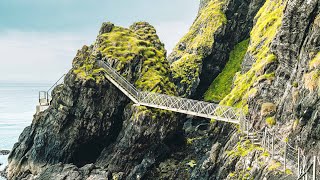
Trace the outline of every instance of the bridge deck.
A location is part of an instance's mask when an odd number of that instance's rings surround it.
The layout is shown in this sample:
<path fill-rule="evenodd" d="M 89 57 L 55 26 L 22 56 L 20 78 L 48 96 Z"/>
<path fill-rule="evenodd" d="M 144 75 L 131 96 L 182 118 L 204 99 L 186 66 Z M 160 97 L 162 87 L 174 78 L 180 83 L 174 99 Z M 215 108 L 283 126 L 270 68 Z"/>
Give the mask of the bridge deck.
<path fill-rule="evenodd" d="M 135 103 L 139 105 L 155 108 L 173 111 L 190 115 L 212 119 L 236 124 L 240 124 L 241 120 L 245 118 L 244 114 L 241 109 L 236 108 L 232 107 L 224 106 L 212 103 L 184 98 L 162 94 L 149 92 L 142 92 L 137 89 L 129 82 L 116 71 L 107 63 L 103 61 L 98 61 L 98 66 L 106 70 L 107 79 L 110 81 Z"/>

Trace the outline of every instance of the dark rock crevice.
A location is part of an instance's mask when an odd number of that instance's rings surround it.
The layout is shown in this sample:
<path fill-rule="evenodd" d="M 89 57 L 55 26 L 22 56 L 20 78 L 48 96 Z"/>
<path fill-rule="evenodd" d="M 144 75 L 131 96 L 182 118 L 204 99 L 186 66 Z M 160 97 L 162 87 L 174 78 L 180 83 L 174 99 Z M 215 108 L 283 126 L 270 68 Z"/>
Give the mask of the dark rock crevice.
<path fill-rule="evenodd" d="M 234 46 L 244 40 L 249 38 L 251 29 L 252 29 L 254 16 L 263 4 L 264 0 L 257 0 L 245 1 L 231 0 L 230 2 L 229 0 L 225 12 L 228 21 L 226 25 L 215 35 L 213 48 L 211 54 L 203 59 L 202 71 L 199 77 L 200 78 L 200 82 L 195 92 L 192 96 L 197 99 L 201 99 L 204 94 L 212 82 L 221 72 L 229 59 L 229 55 Z"/>

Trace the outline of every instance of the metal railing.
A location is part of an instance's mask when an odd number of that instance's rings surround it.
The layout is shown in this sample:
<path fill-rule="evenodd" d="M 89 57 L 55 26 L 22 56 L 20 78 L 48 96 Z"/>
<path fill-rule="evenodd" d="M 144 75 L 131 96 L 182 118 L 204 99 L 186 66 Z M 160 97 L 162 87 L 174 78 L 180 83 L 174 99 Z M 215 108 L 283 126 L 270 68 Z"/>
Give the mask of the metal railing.
<path fill-rule="evenodd" d="M 236 108 L 232 107 L 224 106 L 212 103 L 184 98 L 162 94 L 150 92 L 142 92 L 138 90 L 129 82 L 116 71 L 107 63 L 103 61 L 98 61 L 98 66 L 104 68 L 107 74 L 107 78 L 124 93 L 132 100 L 137 104 L 155 108 L 173 111 L 190 115 L 212 119 L 220 121 L 228 122 L 236 124 L 240 124 L 240 120 L 244 118 L 244 114 L 241 109 Z"/>
<path fill-rule="evenodd" d="M 52 90 L 58 85 L 62 83 L 61 82 L 66 75 L 67 74 L 63 74 L 47 91 L 40 91 L 39 94 L 39 105 L 42 106 L 46 106 L 50 105 L 50 102 L 52 98 L 51 95 Z"/>
<path fill-rule="evenodd" d="M 137 102 L 139 98 L 139 92 L 134 86 L 118 73 L 108 64 L 102 61 L 98 61 L 98 66 L 102 67 L 107 73 L 108 74 L 107 78 L 115 85 L 124 93 L 127 95 L 129 95 L 129 98 L 135 102 Z"/>
<path fill-rule="evenodd" d="M 66 75 L 67 74 L 63 74 L 49 89 L 50 90 L 47 90 L 46 94 L 47 92 L 48 103 L 51 97 L 51 93 L 54 88 L 58 85 L 62 83 L 61 82 Z"/>
<path fill-rule="evenodd" d="M 137 104 L 160 109 L 168 110 L 185 114 L 217 120 L 237 124 L 240 126 L 240 130 L 245 133 L 248 139 L 257 144 L 257 143 L 270 153 L 271 158 L 282 163 L 283 165 L 284 172 L 287 172 L 288 167 L 295 172 L 297 172 L 297 176 L 307 176 L 309 169 L 305 174 L 306 168 L 306 161 L 301 161 L 301 154 L 298 149 L 291 146 L 285 139 L 282 139 L 266 128 L 262 132 L 254 129 L 251 122 L 247 118 L 241 109 L 227 106 L 224 106 L 212 103 L 184 98 L 151 92 L 143 92 L 138 90 L 107 63 L 103 61 L 99 60 L 97 62 L 98 66 L 105 69 L 107 79 L 109 80 L 133 101 Z M 315 163 L 313 163 L 313 175 L 316 176 Z"/>

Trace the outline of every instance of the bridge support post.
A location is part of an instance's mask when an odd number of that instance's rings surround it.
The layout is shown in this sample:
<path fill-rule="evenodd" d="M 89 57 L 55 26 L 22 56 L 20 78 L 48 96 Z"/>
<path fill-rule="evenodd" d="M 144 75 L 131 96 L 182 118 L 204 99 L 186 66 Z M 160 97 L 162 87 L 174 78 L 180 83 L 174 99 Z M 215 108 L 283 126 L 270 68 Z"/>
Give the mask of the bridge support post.
<path fill-rule="evenodd" d="M 315 180 L 316 180 L 316 166 L 317 158 L 315 155 L 313 158 L 313 172 L 312 179 Z"/>
<path fill-rule="evenodd" d="M 263 137 L 263 141 L 262 142 L 264 147 L 266 147 L 266 140 L 267 132 L 267 128 L 265 128 Z"/>
<path fill-rule="evenodd" d="M 287 154 L 287 142 L 285 143 L 284 152 L 284 173 L 286 171 L 286 167 L 287 157 L 286 152 Z"/>
<path fill-rule="evenodd" d="M 298 147 L 298 151 L 297 149 L 298 152 L 298 156 L 297 154 L 298 157 L 297 162 L 297 174 L 299 178 L 300 174 L 300 150 Z"/>
<path fill-rule="evenodd" d="M 274 159 L 274 134 L 272 137 L 272 148 L 271 146 L 272 150 L 272 159 Z"/>

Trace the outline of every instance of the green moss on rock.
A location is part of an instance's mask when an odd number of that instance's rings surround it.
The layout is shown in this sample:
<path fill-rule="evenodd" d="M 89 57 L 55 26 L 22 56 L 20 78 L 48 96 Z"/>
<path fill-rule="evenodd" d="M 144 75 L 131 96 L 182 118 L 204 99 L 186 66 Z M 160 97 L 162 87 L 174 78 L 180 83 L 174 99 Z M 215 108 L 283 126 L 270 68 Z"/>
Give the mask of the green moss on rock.
<path fill-rule="evenodd" d="M 187 86 L 187 92 L 189 92 L 192 87 L 198 79 L 202 65 L 202 60 L 206 57 L 211 53 L 214 42 L 214 36 L 217 30 L 223 25 L 227 23 L 226 15 L 222 12 L 222 8 L 225 3 L 225 0 L 209 0 L 201 7 L 197 17 L 190 29 L 188 33 L 182 38 L 169 57 L 173 63 L 172 68 L 175 80 L 179 82 L 183 86 Z M 186 74 L 189 77 L 185 77 Z"/>
<path fill-rule="evenodd" d="M 266 124 L 270 127 L 274 126 L 275 124 L 276 126 L 276 121 L 275 117 L 267 117 L 265 121 L 266 121 Z"/>
<path fill-rule="evenodd" d="M 173 78 L 179 80 L 181 84 L 186 84 L 187 86 L 187 91 L 190 91 L 191 85 L 194 81 L 195 82 L 199 75 L 200 71 L 201 63 L 202 59 L 201 56 L 200 56 L 193 54 L 189 54 L 187 53 L 181 57 L 179 61 L 174 62 L 172 65 Z"/>
<path fill-rule="evenodd" d="M 182 43 L 186 45 L 187 49 L 186 51 L 196 51 L 197 54 L 209 54 L 205 51 L 209 50 L 210 51 L 213 44 L 214 40 L 213 34 L 217 31 L 217 29 L 227 22 L 227 19 L 225 15 L 222 11 L 222 7 L 225 3 L 225 0 L 210 0 L 199 12 L 199 14 L 189 31 L 180 41 L 179 45 Z M 179 47 L 175 47 L 179 54 L 184 52 L 179 51 Z"/>
<path fill-rule="evenodd" d="M 280 27 L 283 15 L 283 12 L 286 5 L 287 0 L 272 1 L 274 0 L 267 0 L 261 9 L 260 9 L 255 18 L 256 22 L 250 34 L 250 44 L 248 50 L 248 52 L 255 58 L 255 62 L 249 71 L 243 74 L 239 74 L 236 78 L 234 83 L 234 87 L 231 92 L 221 102 L 221 104 L 226 105 L 240 107 L 245 107 L 246 112 L 248 107 L 246 96 L 248 97 L 247 93 L 249 93 L 255 82 L 259 81 L 260 76 L 264 75 L 264 68 L 268 65 L 277 61 L 276 57 L 270 50 L 271 43 L 275 37 L 278 29 Z"/>
<path fill-rule="evenodd" d="M 212 83 L 209 88 L 206 92 L 204 97 L 205 101 L 216 101 L 214 102 L 220 101 L 227 95 L 231 92 L 232 85 L 234 76 L 235 76 L 237 72 L 241 70 L 241 64 L 245 55 L 246 54 L 249 43 L 249 39 L 248 39 L 241 42 L 231 51 L 228 62 L 223 70 Z"/>
<path fill-rule="evenodd" d="M 169 80 L 170 72 L 170 66 L 166 58 L 166 51 L 163 45 L 159 39 L 153 26 L 145 22 L 139 22 L 134 24 L 128 28 L 113 26 L 107 31 L 101 31 L 102 33 L 98 37 L 97 41 L 94 45 L 97 51 L 101 52 L 102 56 L 117 62 L 116 70 L 120 71 L 129 66 L 133 61 L 138 59 L 141 64 L 141 67 L 138 78 L 135 83 L 135 86 L 144 91 L 149 91 L 170 94 L 175 94 L 175 85 Z M 103 77 L 100 72 L 104 69 L 95 69 L 94 65 L 95 57 L 92 55 L 85 59 L 81 67 L 74 70 L 74 72 L 78 77 L 87 80 L 92 79 L 99 83 Z"/>
<path fill-rule="evenodd" d="M 320 52 L 318 52 L 314 58 L 309 62 L 309 69 L 314 70 L 312 69 L 316 69 L 320 67 Z"/>

